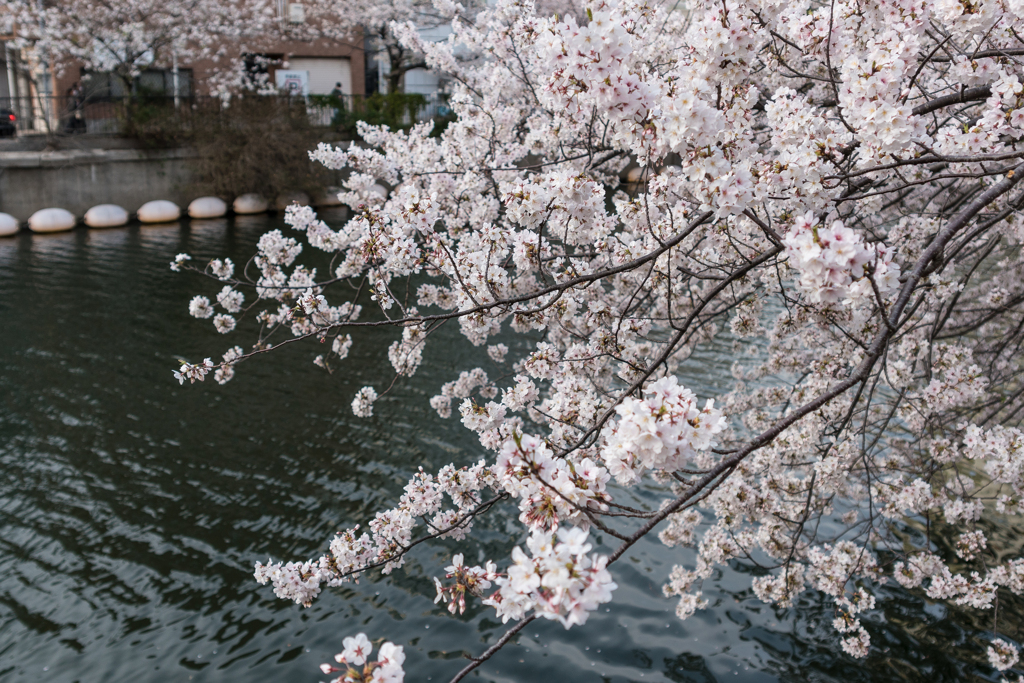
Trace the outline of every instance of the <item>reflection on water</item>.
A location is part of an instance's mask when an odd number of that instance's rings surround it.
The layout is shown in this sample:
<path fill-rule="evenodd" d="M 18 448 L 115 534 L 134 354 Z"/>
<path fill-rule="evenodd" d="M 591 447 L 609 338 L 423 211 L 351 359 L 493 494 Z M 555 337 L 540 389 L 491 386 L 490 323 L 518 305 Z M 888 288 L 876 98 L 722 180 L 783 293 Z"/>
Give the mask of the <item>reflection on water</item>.
<path fill-rule="evenodd" d="M 217 284 L 171 273 L 166 266 L 178 252 L 247 261 L 260 234 L 278 223 L 272 217 L 252 217 L 0 239 L 0 679 L 7 681 L 296 681 L 320 681 L 317 665 L 339 651 L 342 637 L 361 631 L 406 645 L 409 681 L 446 680 L 462 665 L 462 654 L 479 652 L 503 630 L 489 609 L 473 606 L 464 619 L 454 619 L 433 604 L 432 578 L 447 562 L 452 548 L 446 541 L 420 549 L 397 575 L 327 592 L 307 611 L 279 600 L 251 579 L 252 563 L 267 556 L 314 557 L 334 530 L 367 521 L 375 509 L 393 502 L 414 468 L 475 461 L 480 449 L 456 421 L 441 421 L 426 406 L 430 395 L 479 352 L 455 340 L 430 347 L 420 374 L 377 403 L 371 420 L 355 420 L 348 407 L 357 387 L 391 381 L 390 367 L 381 353 L 392 333 L 376 329 L 361 334 L 344 369 L 328 376 L 309 362 L 316 349 L 292 347 L 241 368 L 234 383 L 178 387 L 171 374 L 178 357 L 199 360 L 244 340 L 222 338 L 186 313 L 193 293 L 215 294 Z M 617 599 L 582 628 L 566 632 L 556 624 L 538 624 L 484 668 L 476 680 L 655 681 L 951 681 L 993 674 L 982 662 L 986 624 L 969 614 L 952 613 L 890 587 L 894 599 L 871 627 L 879 648 L 867 661 L 857 663 L 841 654 L 829 623 L 834 614 L 816 595 L 808 594 L 793 609 L 777 610 L 759 603 L 748 590 L 750 569 L 738 563 L 703 588 L 712 605 L 683 624 L 659 590 L 678 554 L 652 540 L 640 544 L 616 567 Z M 484 523 L 469 557 L 501 557 L 519 540 L 506 509 Z M 682 370 L 691 378 L 727 375 L 731 358 L 712 354 L 695 359 Z"/>

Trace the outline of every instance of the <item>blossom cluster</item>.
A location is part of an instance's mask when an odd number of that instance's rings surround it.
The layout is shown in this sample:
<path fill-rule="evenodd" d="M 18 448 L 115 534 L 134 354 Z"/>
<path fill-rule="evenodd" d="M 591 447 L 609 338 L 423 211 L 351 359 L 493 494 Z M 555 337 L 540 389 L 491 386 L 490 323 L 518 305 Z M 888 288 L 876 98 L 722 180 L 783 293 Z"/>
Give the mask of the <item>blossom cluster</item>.
<path fill-rule="evenodd" d="M 1019 651 L 1017 647 L 1010 643 L 1002 639 L 995 639 L 986 651 L 989 660 L 992 666 L 1000 671 L 1006 671 L 1015 665 L 1019 658 Z"/>
<path fill-rule="evenodd" d="M 844 226 L 843 221 L 835 220 L 829 226 L 815 225 L 815 217 L 811 211 L 796 218 L 784 241 L 794 267 L 800 276 L 799 283 L 811 302 L 831 304 L 845 300 L 859 302 L 869 301 L 872 294 L 872 281 L 882 296 L 894 291 L 899 286 L 900 266 L 891 259 L 891 251 L 883 244 L 869 245 L 864 243 L 860 234 Z"/>
<path fill-rule="evenodd" d="M 644 391 L 644 399 L 626 398 L 615 408 L 620 417 L 606 428 L 601 456 L 613 476 L 622 484 L 633 484 L 648 470 L 672 472 L 701 457 L 699 453 L 710 448 L 715 437 L 726 428 L 726 419 L 720 409 L 714 408 L 714 400 L 709 398 L 703 409 L 698 408 L 697 398 L 693 392 L 679 384 L 676 376 L 668 376 L 648 385 Z"/>
<path fill-rule="evenodd" d="M 554 531 L 567 522 L 583 527 L 589 526 L 588 511 L 606 509 L 603 501 L 608 500 L 606 485 L 610 477 L 607 470 L 585 457 L 576 461 L 553 457 L 552 451 L 537 437 L 526 434 L 513 434 L 512 438 L 504 443 L 492 471 L 498 484 L 514 498 L 519 498 L 520 521 L 532 531 L 543 530 Z"/>
<path fill-rule="evenodd" d="M 442 583 L 436 576 L 434 579 L 437 592 L 435 603 L 444 601 L 448 603 L 448 612 L 463 614 L 466 608 L 466 593 L 480 598 L 484 593 L 500 575 L 496 571 L 496 565 L 492 562 L 487 562 L 485 567 L 465 567 L 463 554 L 455 554 L 452 560 L 452 565 L 446 567 L 446 580 L 455 579 L 451 584 Z"/>
<path fill-rule="evenodd" d="M 337 677 L 332 679 L 331 683 L 403 683 L 405 673 L 403 667 L 405 656 L 403 647 L 385 641 L 380 647 L 374 661 L 370 659 L 374 646 L 364 633 L 360 633 L 355 636 L 347 637 L 343 640 L 344 650 L 335 656 L 335 660 L 341 667 L 326 663 L 321 665 L 321 671 L 325 674 L 340 673 Z"/>
<path fill-rule="evenodd" d="M 210 358 L 206 358 L 203 362 L 194 364 L 182 360 L 179 370 L 173 372 L 174 378 L 178 380 L 179 384 L 183 384 L 186 379 L 193 383 L 197 381 L 204 381 L 206 375 L 212 370 L 214 366 Z"/>
<path fill-rule="evenodd" d="M 527 540 L 528 555 L 517 546 L 512 553 L 513 565 L 509 567 L 507 574 L 494 579 L 500 588 L 483 603 L 494 606 L 502 620 L 521 619 L 532 610 L 545 619 L 558 620 L 565 628 L 586 623 L 589 614 L 602 604 L 610 601 L 616 585 L 607 569 L 607 556 L 587 556 L 592 547 L 587 541 L 589 533 L 579 528 L 563 528 L 554 533 L 535 530 Z"/>

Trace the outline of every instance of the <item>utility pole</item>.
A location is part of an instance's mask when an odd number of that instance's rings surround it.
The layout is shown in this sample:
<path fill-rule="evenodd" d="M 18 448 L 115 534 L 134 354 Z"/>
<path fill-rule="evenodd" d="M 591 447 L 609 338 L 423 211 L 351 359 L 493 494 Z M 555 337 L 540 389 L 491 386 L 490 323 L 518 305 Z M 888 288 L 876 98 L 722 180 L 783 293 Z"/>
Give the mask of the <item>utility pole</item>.
<path fill-rule="evenodd" d="M 15 66 L 13 62 L 15 53 L 11 50 L 9 41 L 4 40 L 5 60 L 8 84 L 8 95 L 12 100 L 12 110 L 17 106 L 13 104 L 17 96 L 18 88 Z"/>
<path fill-rule="evenodd" d="M 174 107 L 176 110 L 180 108 L 179 77 L 179 72 L 177 50 L 172 48 L 172 77 L 173 97 Z"/>
<path fill-rule="evenodd" d="M 50 67 L 48 55 L 45 51 L 40 51 L 41 83 L 37 83 L 37 95 L 39 96 L 42 114 L 46 125 L 46 130 L 48 134 L 52 133 L 53 123 L 52 119 L 53 107 L 52 95 L 53 91 L 53 84 L 50 75 Z M 39 15 L 39 28 L 41 37 L 45 33 L 44 0 L 37 0 Z"/>

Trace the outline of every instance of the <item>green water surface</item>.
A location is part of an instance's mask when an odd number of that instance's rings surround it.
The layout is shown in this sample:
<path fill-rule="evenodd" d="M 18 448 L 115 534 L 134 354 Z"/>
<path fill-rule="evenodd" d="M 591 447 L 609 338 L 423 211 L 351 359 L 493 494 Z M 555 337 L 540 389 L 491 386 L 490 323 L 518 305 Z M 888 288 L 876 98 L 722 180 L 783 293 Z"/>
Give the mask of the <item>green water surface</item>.
<path fill-rule="evenodd" d="M 226 255 L 243 264 L 263 231 L 284 225 L 272 216 L 239 220 L 0 238 L 0 682 L 163 683 L 174 681 L 312 683 L 326 679 L 317 666 L 341 650 L 341 638 L 361 631 L 405 645 L 407 681 L 445 681 L 505 631 L 491 609 L 475 604 L 459 619 L 434 604 L 433 575 L 441 575 L 455 547 L 450 540 L 417 548 L 404 570 L 325 592 L 309 610 L 281 600 L 251 579 L 254 560 L 316 558 L 337 529 L 370 520 L 375 510 L 392 505 L 415 468 L 470 464 L 483 454 L 475 438 L 454 419 L 440 420 L 426 403 L 459 369 L 490 363 L 452 328 L 428 347 L 421 370 L 377 403 L 371 420 L 355 419 L 349 407 L 355 390 L 367 384 L 383 390 L 394 376 L 385 354 L 394 330 L 360 330 L 346 365 L 331 375 L 312 365 L 317 344 L 296 345 L 242 366 L 231 384 L 178 385 L 171 375 L 179 356 L 196 361 L 253 340 L 251 327 L 224 338 L 187 314 L 188 301 L 197 292 L 213 297 L 220 285 L 170 271 L 166 264 L 180 251 L 207 258 Z M 692 551 L 669 550 L 651 537 L 614 566 L 615 601 L 568 633 L 556 623 L 536 623 L 469 680 L 486 681 L 946 681 L 998 679 L 984 661 L 989 617 L 930 604 L 919 595 L 887 587 L 893 599 L 868 621 L 876 646 L 867 661 L 843 655 L 830 624 L 833 608 L 816 593 L 806 593 L 793 609 L 775 609 L 756 601 L 748 587 L 753 569 L 738 562 L 703 586 L 711 607 L 682 623 L 660 589 L 674 562 L 692 563 Z M 465 554 L 471 563 L 490 556 L 500 561 L 522 539 L 510 505 L 481 522 Z M 686 365 L 687 382 L 705 396 L 727 389 L 730 356 L 707 352 Z M 635 504 L 658 505 L 654 494 Z M 1020 626 L 1012 614 L 1002 628 Z"/>

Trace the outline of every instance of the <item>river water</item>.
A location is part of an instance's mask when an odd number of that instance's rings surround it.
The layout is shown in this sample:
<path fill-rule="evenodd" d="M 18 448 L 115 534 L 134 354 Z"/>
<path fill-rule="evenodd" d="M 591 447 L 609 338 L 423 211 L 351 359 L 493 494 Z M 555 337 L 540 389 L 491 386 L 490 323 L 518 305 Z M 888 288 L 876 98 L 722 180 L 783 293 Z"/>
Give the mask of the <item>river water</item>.
<path fill-rule="evenodd" d="M 385 353 L 394 331 L 360 331 L 346 366 L 330 375 L 311 364 L 316 344 L 295 345 L 241 366 L 232 383 L 179 386 L 171 375 L 179 357 L 197 361 L 253 339 L 243 331 L 225 339 L 186 313 L 190 296 L 219 290 L 214 284 L 168 270 L 167 263 L 179 252 L 245 261 L 263 231 L 284 225 L 273 217 L 0 238 L 0 681 L 82 683 L 195 681 L 312 683 L 326 679 L 316 668 L 341 650 L 341 638 L 359 632 L 405 645 L 407 681 L 446 681 L 464 664 L 463 655 L 480 653 L 505 630 L 489 608 L 474 605 L 459 619 L 433 604 L 432 576 L 442 574 L 454 547 L 450 541 L 420 547 L 402 571 L 325 592 L 309 610 L 281 600 L 251 579 L 254 560 L 318 557 L 334 530 L 368 521 L 375 510 L 393 504 L 414 469 L 475 462 L 482 454 L 475 438 L 455 420 L 440 420 L 426 403 L 442 383 L 483 358 L 453 331 L 428 349 L 420 372 L 377 403 L 371 420 L 353 418 L 349 405 L 359 386 L 386 387 L 393 375 Z M 659 590 L 673 564 L 693 557 L 649 539 L 615 565 L 616 600 L 567 633 L 556 623 L 534 623 L 470 681 L 916 681 L 997 680 L 984 660 L 986 617 L 930 604 L 920 595 L 887 588 L 893 599 L 868 624 L 876 646 L 867 661 L 846 658 L 831 627 L 832 609 L 817 594 L 807 592 L 793 609 L 774 609 L 756 601 L 748 587 L 753 569 L 737 562 L 703 586 L 711 607 L 681 623 Z M 505 557 L 519 537 L 509 507 L 481 523 L 466 558 Z M 705 355 L 686 366 L 687 382 L 708 395 L 722 390 L 731 360 L 725 353 Z"/>

